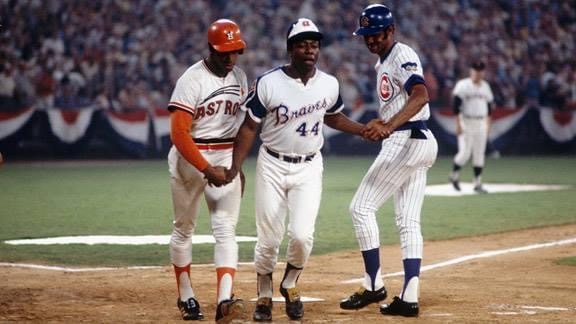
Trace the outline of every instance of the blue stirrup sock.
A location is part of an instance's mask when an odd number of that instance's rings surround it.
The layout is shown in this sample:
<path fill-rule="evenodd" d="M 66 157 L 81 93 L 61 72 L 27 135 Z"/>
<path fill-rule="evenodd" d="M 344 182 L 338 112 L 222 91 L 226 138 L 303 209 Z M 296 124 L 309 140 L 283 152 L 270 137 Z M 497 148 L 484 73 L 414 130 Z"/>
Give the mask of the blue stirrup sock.
<path fill-rule="evenodd" d="M 421 259 L 404 259 L 403 262 L 405 278 L 404 279 L 404 284 L 401 296 L 401 299 L 407 302 L 411 302 L 413 303 L 418 302 L 418 298 L 419 278 L 421 263 Z"/>
<path fill-rule="evenodd" d="M 381 288 L 384 284 L 381 276 L 380 267 L 379 252 L 379 248 L 375 248 L 370 250 L 362 251 L 365 269 L 364 287 L 368 290 L 374 291 Z"/>

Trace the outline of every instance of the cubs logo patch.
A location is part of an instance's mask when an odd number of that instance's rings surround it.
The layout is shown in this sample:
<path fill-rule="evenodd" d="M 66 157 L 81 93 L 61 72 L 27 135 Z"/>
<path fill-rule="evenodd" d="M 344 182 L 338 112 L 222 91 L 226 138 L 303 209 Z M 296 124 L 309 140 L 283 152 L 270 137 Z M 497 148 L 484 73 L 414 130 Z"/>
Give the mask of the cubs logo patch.
<path fill-rule="evenodd" d="M 417 63 L 413 62 L 406 62 L 401 65 L 401 68 L 406 69 L 404 70 L 409 71 L 413 72 L 417 71 Z"/>
<path fill-rule="evenodd" d="M 393 96 L 394 92 L 394 88 L 387 74 L 383 74 L 380 79 L 380 83 L 379 92 L 380 98 L 384 101 L 388 101 Z"/>
<path fill-rule="evenodd" d="M 362 27 L 368 27 L 369 25 L 369 18 L 365 16 L 363 16 L 362 18 L 361 16 L 360 23 Z"/>

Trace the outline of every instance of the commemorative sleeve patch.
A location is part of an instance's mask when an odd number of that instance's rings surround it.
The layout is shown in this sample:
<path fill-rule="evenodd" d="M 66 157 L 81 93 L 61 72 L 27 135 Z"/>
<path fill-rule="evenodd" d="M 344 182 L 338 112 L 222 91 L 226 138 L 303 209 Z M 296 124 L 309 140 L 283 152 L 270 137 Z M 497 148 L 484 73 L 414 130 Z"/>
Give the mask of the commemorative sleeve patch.
<path fill-rule="evenodd" d="M 401 68 L 406 69 L 404 70 L 413 72 L 417 71 L 417 67 L 418 67 L 417 63 L 413 62 L 406 62 L 401 65 Z"/>

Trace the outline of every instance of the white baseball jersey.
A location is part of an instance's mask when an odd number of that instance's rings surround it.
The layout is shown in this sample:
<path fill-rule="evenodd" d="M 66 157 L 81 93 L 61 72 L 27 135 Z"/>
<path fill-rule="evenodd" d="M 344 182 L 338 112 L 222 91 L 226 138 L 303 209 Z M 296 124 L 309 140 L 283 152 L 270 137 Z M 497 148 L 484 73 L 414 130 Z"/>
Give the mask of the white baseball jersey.
<path fill-rule="evenodd" d="M 420 225 L 421 208 L 423 203 L 427 171 L 435 161 L 438 147 L 434 134 L 423 125 L 430 115 L 428 103 L 409 121 L 417 122 L 406 128 L 398 129 L 388 138 L 383 140 L 381 151 L 364 177 L 352 200 L 350 208 L 357 238 L 362 251 L 379 248 L 380 244 L 379 230 L 376 215 L 377 211 L 393 194 L 394 198 L 395 222 L 399 232 L 403 259 L 421 259 L 423 252 L 423 242 Z M 380 104 L 379 112 L 382 119 L 388 121 L 402 110 L 409 97 L 409 93 L 414 85 L 424 83 L 421 63 L 416 53 L 405 44 L 395 43 L 387 55 L 380 58 L 376 65 L 377 73 L 377 93 Z M 371 280 L 368 276 L 365 281 L 365 288 L 370 290 Z M 376 280 L 376 287 L 383 286 L 380 276 Z"/>
<path fill-rule="evenodd" d="M 474 83 L 471 78 L 466 78 L 458 81 L 455 86 L 453 91 L 453 95 L 458 97 L 463 101 L 460 107 L 460 111 L 463 116 L 472 118 L 485 117 L 488 115 L 488 104 L 492 103 L 494 99 L 493 94 L 489 85 L 485 80 L 481 80 L 479 84 Z"/>
<path fill-rule="evenodd" d="M 240 108 L 247 94 L 247 80 L 244 71 L 236 67 L 223 78 L 216 75 L 210 71 L 203 60 L 188 68 L 178 80 L 169 103 L 171 109 L 176 107 L 192 114 L 194 119 L 194 127 L 190 130 L 193 138 L 215 139 L 222 138 L 234 138 L 244 118 L 244 113 Z"/>
<path fill-rule="evenodd" d="M 185 159 L 173 145 L 168 157 L 174 217 L 174 225 L 170 241 L 170 253 L 172 265 L 183 267 L 192 262 L 192 243 L 191 238 L 194 232 L 200 209 L 200 200 L 206 199 L 213 235 L 216 241 L 214 249 L 214 263 L 217 268 L 236 268 L 238 263 L 238 247 L 235 237 L 235 231 L 239 215 L 241 196 L 241 182 L 238 176 L 230 183 L 222 187 L 208 186 L 205 176 Z M 229 167 L 232 162 L 232 145 L 245 114 L 240 108 L 247 94 L 247 80 L 244 72 L 236 67 L 224 77 L 220 77 L 211 72 L 202 60 L 187 69 L 177 82 L 168 107 L 170 111 L 181 109 L 193 115 L 193 123 L 190 133 L 193 138 L 207 140 L 199 143 L 226 143 L 230 146 L 217 148 L 204 144 L 198 146 L 203 156 L 211 165 Z M 181 275 L 180 279 L 179 292 L 189 296 L 193 295 L 188 277 Z M 231 296 L 231 284 L 225 290 L 218 291 L 218 296 Z"/>
<path fill-rule="evenodd" d="M 409 96 L 405 89 L 412 87 L 416 83 L 423 81 L 423 72 L 419 57 L 411 48 L 404 44 L 396 42 L 386 57 L 380 59 L 375 66 L 377 73 L 377 93 L 379 98 L 380 106 L 379 112 L 381 117 L 384 121 L 388 121 L 403 108 Z M 428 104 L 426 104 L 421 111 L 411 118 L 412 121 L 429 119 L 430 113 Z"/>
<path fill-rule="evenodd" d="M 254 90 L 250 93 L 246 105 L 249 109 L 249 113 L 253 120 L 259 123 L 263 123 L 260 136 L 264 145 L 272 150 L 286 154 L 303 155 L 314 153 L 320 150 L 324 142 L 323 133 L 323 123 L 324 115 L 339 113 L 344 107 L 339 91 L 339 84 L 336 78 L 317 69 L 313 77 L 308 80 L 307 84 L 303 84 L 300 79 L 294 79 L 290 77 L 279 67 L 268 72 L 257 79 Z"/>
<path fill-rule="evenodd" d="M 286 230 L 286 215 L 288 215 L 287 229 L 289 240 L 286 261 L 297 268 L 303 268 L 309 257 L 312 249 L 315 224 L 321 200 L 323 161 L 320 151 L 323 144 L 323 126 L 325 114 L 339 113 L 343 108 L 337 79 L 317 69 L 313 77 L 305 84 L 299 79 L 290 78 L 280 67 L 268 72 L 258 78 L 246 104 L 250 117 L 255 121 L 262 124 L 261 137 L 263 144 L 259 151 L 255 181 L 256 220 L 258 239 L 255 249 L 255 263 L 256 271 L 261 274 L 273 272 L 278 258 L 278 250 Z M 284 159 L 288 156 L 302 157 L 306 155 L 309 157 L 295 160 Z M 277 152 L 274 157 L 269 150 Z"/>
<path fill-rule="evenodd" d="M 458 80 L 453 91 L 453 95 L 458 97 L 462 100 L 459 117 L 462 129 L 462 133 L 458 137 L 458 151 L 454 158 L 454 163 L 460 166 L 465 165 L 472 155 L 472 162 L 475 167 L 483 167 L 485 163 L 485 153 L 488 137 L 488 125 L 487 121 L 489 104 L 493 102 L 493 94 L 489 85 L 485 80 L 481 80 L 479 84 L 475 84 L 470 77 Z"/>

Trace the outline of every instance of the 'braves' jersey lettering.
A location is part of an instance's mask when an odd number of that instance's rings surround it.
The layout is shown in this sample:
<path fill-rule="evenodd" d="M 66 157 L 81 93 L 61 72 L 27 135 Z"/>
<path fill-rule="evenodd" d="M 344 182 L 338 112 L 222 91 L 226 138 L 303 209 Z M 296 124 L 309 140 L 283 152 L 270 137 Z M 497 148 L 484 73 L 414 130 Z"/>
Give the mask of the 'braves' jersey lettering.
<path fill-rule="evenodd" d="M 291 78 L 279 67 L 260 76 L 249 95 L 246 104 L 249 114 L 254 121 L 262 124 L 262 130 L 260 136 L 264 145 L 275 151 L 287 154 L 295 154 L 302 155 L 317 152 L 323 145 L 323 136 L 305 136 L 309 134 L 322 134 L 324 114 L 334 114 L 340 112 L 344 107 L 339 91 L 339 84 L 336 78 L 317 69 L 314 76 L 305 85 L 299 80 Z M 279 83 L 285 85 L 281 89 L 277 86 Z"/>
<path fill-rule="evenodd" d="M 318 101 L 314 104 L 310 104 L 306 106 L 304 106 L 297 110 L 293 111 L 289 113 L 287 106 L 281 105 L 273 109 L 270 111 L 275 113 L 276 121 L 277 122 L 273 125 L 284 124 L 292 119 L 296 119 L 307 115 L 312 113 L 317 110 L 324 109 L 326 108 L 327 104 L 326 98 L 322 99 L 324 100 Z"/>
<path fill-rule="evenodd" d="M 180 109 L 188 112 L 194 117 L 194 126 L 191 131 L 192 138 L 234 138 L 245 115 L 239 109 L 246 96 L 248 86 L 245 74 L 242 70 L 236 67 L 223 78 L 214 75 L 206 66 L 203 60 L 189 67 L 178 80 L 169 103 L 169 109 Z"/>

